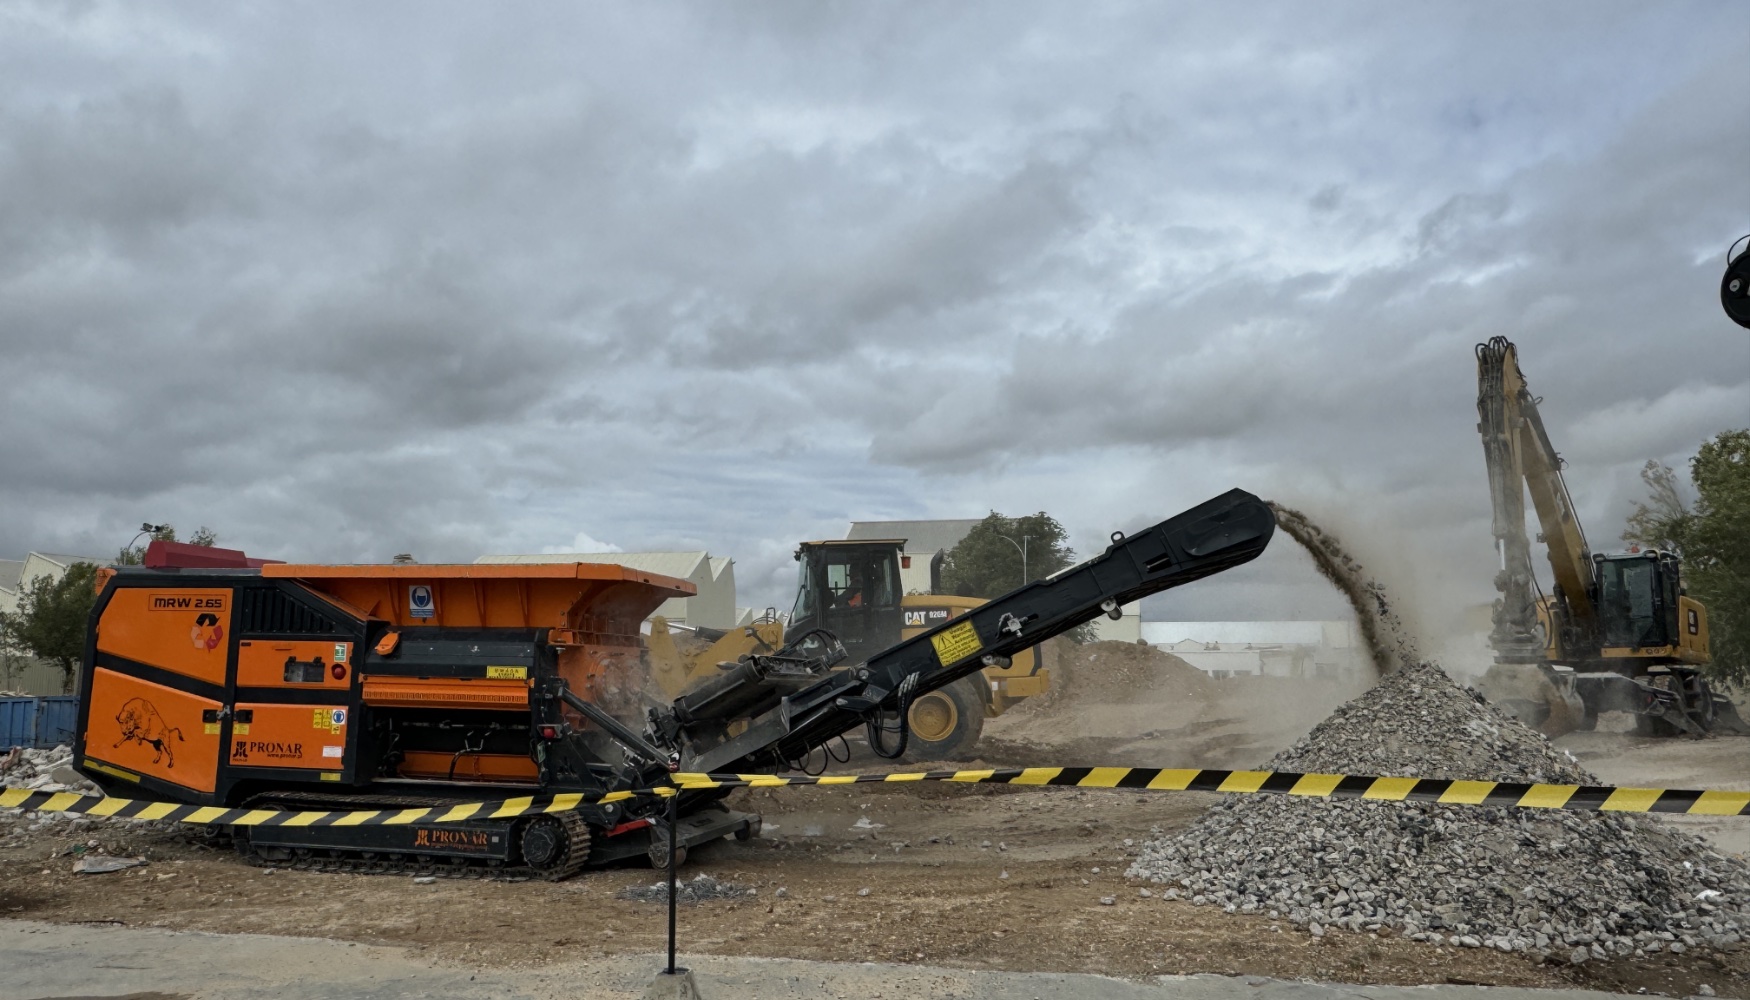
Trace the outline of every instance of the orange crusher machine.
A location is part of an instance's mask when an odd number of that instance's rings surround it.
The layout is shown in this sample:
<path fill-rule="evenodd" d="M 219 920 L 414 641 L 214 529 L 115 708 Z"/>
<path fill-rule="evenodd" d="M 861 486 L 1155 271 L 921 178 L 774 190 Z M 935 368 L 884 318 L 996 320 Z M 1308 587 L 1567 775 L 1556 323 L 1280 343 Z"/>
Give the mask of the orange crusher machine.
<path fill-rule="evenodd" d="M 1104 553 L 846 666 L 843 644 L 825 630 L 807 631 L 773 654 L 747 656 L 668 705 L 649 709 L 643 701 L 640 625 L 663 601 L 695 592 L 688 582 L 609 564 L 463 565 L 292 565 L 249 559 L 242 552 L 154 542 L 144 565 L 103 572 L 80 677 L 78 767 L 112 795 L 232 808 L 325 813 L 318 819 L 231 827 L 238 850 L 256 863 L 370 871 L 492 871 L 560 878 L 584 867 L 643 857 L 667 863 L 666 801 L 651 795 L 596 803 L 602 793 L 664 786 L 673 770 L 748 773 L 802 768 L 830 743 L 861 724 L 875 753 L 895 758 L 905 751 L 910 699 L 961 678 L 1138 599 L 1246 562 L 1262 552 L 1276 525 L 1270 508 L 1251 494 L 1235 490 L 1131 535 L 1116 534 Z M 757 834 L 759 817 L 726 808 L 724 788 L 681 793 L 676 847 Z M 442 806 L 525 798 L 538 808 L 502 818 L 480 809 L 457 821 L 423 822 Z M 411 817 L 407 822 L 360 821 L 364 811 Z M 582 803 L 573 808 L 540 809 L 557 795 Z"/>

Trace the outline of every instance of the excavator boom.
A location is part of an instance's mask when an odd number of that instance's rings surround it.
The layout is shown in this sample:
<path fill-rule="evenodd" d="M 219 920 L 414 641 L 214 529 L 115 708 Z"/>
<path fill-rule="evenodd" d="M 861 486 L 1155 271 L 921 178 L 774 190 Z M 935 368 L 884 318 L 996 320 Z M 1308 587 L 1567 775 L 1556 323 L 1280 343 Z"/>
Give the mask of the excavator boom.
<path fill-rule="evenodd" d="M 1556 601 L 1566 607 L 1565 622 L 1571 627 L 1595 633 L 1597 616 L 1591 589 L 1592 556 L 1561 472 L 1561 460 L 1550 441 L 1518 361 L 1515 346 L 1502 336 L 1477 346 L 1479 423 L 1490 482 L 1494 533 L 1502 564 L 1496 583 L 1503 600 L 1491 641 L 1502 662 L 1534 663 L 1543 658 L 1547 639 L 1538 636 L 1537 589 L 1525 527 L 1525 492 L 1530 492 L 1557 589 Z M 1562 638 L 1548 637 L 1552 645 Z"/>

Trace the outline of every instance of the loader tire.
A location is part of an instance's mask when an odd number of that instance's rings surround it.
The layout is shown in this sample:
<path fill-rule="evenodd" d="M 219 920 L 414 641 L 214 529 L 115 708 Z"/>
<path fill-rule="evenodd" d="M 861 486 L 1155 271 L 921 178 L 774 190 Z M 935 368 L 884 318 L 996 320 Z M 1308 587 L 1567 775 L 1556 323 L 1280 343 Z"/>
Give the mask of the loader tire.
<path fill-rule="evenodd" d="M 668 871 L 669 856 L 667 830 L 659 827 L 653 827 L 651 831 L 651 842 L 645 854 L 653 870 L 664 873 Z M 675 844 L 673 858 L 677 870 L 687 862 L 688 848 L 684 843 Z"/>
<path fill-rule="evenodd" d="M 908 714 L 910 734 L 904 759 L 911 761 L 959 760 L 970 757 L 981 735 L 986 711 L 979 673 L 921 695 L 912 701 Z"/>

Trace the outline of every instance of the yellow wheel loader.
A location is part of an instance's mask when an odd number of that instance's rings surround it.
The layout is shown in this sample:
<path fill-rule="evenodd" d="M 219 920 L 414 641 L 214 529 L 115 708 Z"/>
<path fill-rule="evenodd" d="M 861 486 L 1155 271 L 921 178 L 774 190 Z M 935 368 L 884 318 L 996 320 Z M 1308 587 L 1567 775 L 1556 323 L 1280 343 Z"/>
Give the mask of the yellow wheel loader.
<path fill-rule="evenodd" d="M 794 555 L 800 566 L 798 596 L 789 618 L 789 633 L 798 635 L 810 629 L 826 628 L 842 640 L 853 666 L 872 653 L 951 621 L 986 603 L 984 599 L 937 594 L 900 594 L 899 582 L 904 539 L 803 542 Z M 1049 676 L 1035 647 L 1014 655 L 1007 665 L 993 665 L 913 699 L 906 714 L 911 737 L 906 757 L 912 760 L 950 760 L 969 756 L 980 737 L 985 719 L 999 715 L 1020 701 L 1048 690 Z M 671 700 L 751 656 L 768 654 L 783 646 L 786 627 L 773 608 L 751 625 L 725 631 L 683 626 L 654 617 L 646 642 L 651 680 L 664 700 Z M 940 590 L 937 574 L 932 572 L 932 590 Z"/>

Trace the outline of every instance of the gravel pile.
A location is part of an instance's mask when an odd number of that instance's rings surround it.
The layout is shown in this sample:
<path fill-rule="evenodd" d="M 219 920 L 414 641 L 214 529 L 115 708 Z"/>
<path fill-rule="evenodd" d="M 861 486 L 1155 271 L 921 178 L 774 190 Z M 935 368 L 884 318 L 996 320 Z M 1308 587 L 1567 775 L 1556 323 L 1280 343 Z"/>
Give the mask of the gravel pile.
<path fill-rule="evenodd" d="M 757 895 L 757 889 L 720 881 L 707 874 L 699 874 L 691 880 L 677 880 L 677 899 L 681 902 L 690 903 L 708 900 L 739 899 Z M 628 887 L 617 892 L 616 898 L 634 901 L 668 903 L 668 885 L 665 879 L 648 886 L 638 886 Z"/>
<path fill-rule="evenodd" d="M 73 768 L 73 752 L 71 747 L 64 744 L 51 749 L 15 748 L 0 755 L 0 786 L 50 792 L 73 791 L 95 794 L 98 790 L 96 786 L 78 774 Z"/>
<path fill-rule="evenodd" d="M 1144 844 L 1128 876 L 1169 885 L 1164 897 L 1290 921 L 1319 937 L 1334 927 L 1455 945 L 1548 954 L 1571 961 L 1733 945 L 1750 929 L 1750 870 L 1688 835 L 1647 816 L 1262 796 L 1229 796 L 1184 832 Z M 1535 732 L 1499 714 L 1430 663 L 1406 664 L 1266 764 L 1270 770 L 1597 784 L 1597 779 Z"/>

